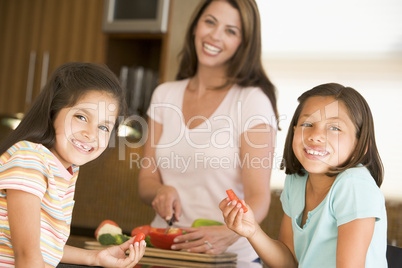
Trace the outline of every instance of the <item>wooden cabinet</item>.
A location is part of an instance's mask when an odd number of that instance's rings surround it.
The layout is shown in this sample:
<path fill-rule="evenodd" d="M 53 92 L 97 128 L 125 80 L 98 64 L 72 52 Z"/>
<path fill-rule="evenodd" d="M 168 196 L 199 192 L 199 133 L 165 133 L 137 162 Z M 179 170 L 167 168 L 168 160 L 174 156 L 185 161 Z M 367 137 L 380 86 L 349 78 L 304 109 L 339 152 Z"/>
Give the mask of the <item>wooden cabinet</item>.
<path fill-rule="evenodd" d="M 120 67 L 126 65 L 133 66 L 140 65 L 149 68 L 159 72 L 159 78 L 160 82 L 171 81 L 175 79 L 176 74 L 178 67 L 178 56 L 183 45 L 184 37 L 188 22 L 193 11 L 201 0 L 171 0 L 170 3 L 168 30 L 166 34 L 141 33 L 118 33 L 106 35 L 107 44 L 106 53 L 106 63 L 117 75 L 120 71 Z"/>
<path fill-rule="evenodd" d="M 101 27 L 103 8 L 103 1 L 96 0 L 0 0 L 0 113 L 10 113 L 25 112 L 27 108 L 39 93 L 41 88 L 46 82 L 48 77 L 55 68 L 61 64 L 71 61 L 79 61 L 103 63 L 105 42 Z"/>

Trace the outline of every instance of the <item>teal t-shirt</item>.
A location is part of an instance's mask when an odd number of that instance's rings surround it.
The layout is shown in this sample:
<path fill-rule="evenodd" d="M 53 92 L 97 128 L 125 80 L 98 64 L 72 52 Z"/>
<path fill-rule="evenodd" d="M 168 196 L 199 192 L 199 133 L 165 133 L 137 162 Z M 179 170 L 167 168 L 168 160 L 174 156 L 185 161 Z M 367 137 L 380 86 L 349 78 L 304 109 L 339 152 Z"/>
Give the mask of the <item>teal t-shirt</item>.
<path fill-rule="evenodd" d="M 387 267 L 386 253 L 387 241 L 387 220 L 384 196 L 376 184 L 370 173 L 365 167 L 359 166 L 340 173 L 335 180 L 330 190 L 324 200 L 313 210 L 308 213 L 308 218 L 305 225 L 301 228 L 302 215 L 305 205 L 305 192 L 308 173 L 302 177 L 296 174 L 287 175 L 283 192 L 281 196 L 281 200 L 284 212 L 292 219 L 292 224 L 295 253 L 300 267 L 313 268 L 324 268 L 336 267 L 336 253 L 338 226 L 360 218 L 376 217 L 374 234 L 367 253 L 365 268 L 378 268 Z"/>

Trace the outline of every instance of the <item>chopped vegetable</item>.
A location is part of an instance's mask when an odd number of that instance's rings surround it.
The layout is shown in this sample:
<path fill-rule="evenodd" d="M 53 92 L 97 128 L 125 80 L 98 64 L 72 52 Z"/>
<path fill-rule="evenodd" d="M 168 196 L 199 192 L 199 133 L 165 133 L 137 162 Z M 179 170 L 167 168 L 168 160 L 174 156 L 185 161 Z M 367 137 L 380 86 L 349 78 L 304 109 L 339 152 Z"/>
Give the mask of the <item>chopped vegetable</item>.
<path fill-rule="evenodd" d="M 236 195 L 232 189 L 228 189 L 230 190 L 226 190 L 226 192 L 228 196 L 231 201 L 235 201 L 235 200 L 241 204 L 243 211 L 245 214 L 248 210 L 247 207 L 241 202 L 240 201 L 240 200 Z"/>
<path fill-rule="evenodd" d="M 216 221 L 208 219 L 196 219 L 192 224 L 191 228 L 192 227 L 209 226 L 219 225 L 223 225 L 223 223 Z"/>
<path fill-rule="evenodd" d="M 110 235 L 122 234 L 122 230 L 114 221 L 110 220 L 104 220 L 98 227 L 95 232 L 95 237 L 98 241 L 99 240 L 98 237 L 103 234 L 112 234 Z"/>
<path fill-rule="evenodd" d="M 130 237 L 126 235 L 122 234 L 116 234 L 114 235 L 109 233 L 105 233 L 100 235 L 99 235 L 97 239 L 101 245 L 119 245 L 125 242 L 130 239 Z"/>

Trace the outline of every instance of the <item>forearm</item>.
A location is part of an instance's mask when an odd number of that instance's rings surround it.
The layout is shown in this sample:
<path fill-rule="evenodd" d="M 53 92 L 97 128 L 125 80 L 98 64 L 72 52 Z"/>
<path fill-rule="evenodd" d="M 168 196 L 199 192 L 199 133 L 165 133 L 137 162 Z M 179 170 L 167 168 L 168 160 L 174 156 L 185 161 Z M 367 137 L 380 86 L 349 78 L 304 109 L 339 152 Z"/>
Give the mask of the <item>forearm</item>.
<path fill-rule="evenodd" d="M 27 254 L 14 252 L 15 254 L 15 267 L 23 268 L 40 267 L 45 267 L 45 263 L 43 259 L 43 257 L 40 251 L 36 254 L 32 254 L 32 251 L 26 253 L 29 253 Z"/>
<path fill-rule="evenodd" d="M 298 265 L 291 252 L 285 244 L 278 240 L 271 239 L 258 225 L 256 231 L 252 237 L 248 238 L 249 242 L 260 257 L 263 262 L 271 268 L 282 267 L 290 268 L 299 266 Z"/>
<path fill-rule="evenodd" d="M 74 264 L 86 265 L 91 266 L 95 265 L 95 251 L 78 248 L 66 245 L 65 245 L 61 262 L 65 263 Z"/>

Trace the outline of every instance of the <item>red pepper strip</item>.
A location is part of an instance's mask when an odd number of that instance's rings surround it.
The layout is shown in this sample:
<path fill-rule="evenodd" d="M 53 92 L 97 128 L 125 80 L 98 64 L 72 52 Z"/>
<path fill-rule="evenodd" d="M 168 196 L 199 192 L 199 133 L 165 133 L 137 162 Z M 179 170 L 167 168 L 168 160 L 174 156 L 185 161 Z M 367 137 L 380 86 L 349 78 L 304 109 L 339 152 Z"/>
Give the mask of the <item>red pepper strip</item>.
<path fill-rule="evenodd" d="M 231 201 L 235 201 L 235 200 L 241 204 L 243 211 L 245 214 L 248 210 L 247 207 L 241 202 L 232 189 L 228 189 L 230 190 L 226 190 L 226 192 L 228 196 Z"/>

